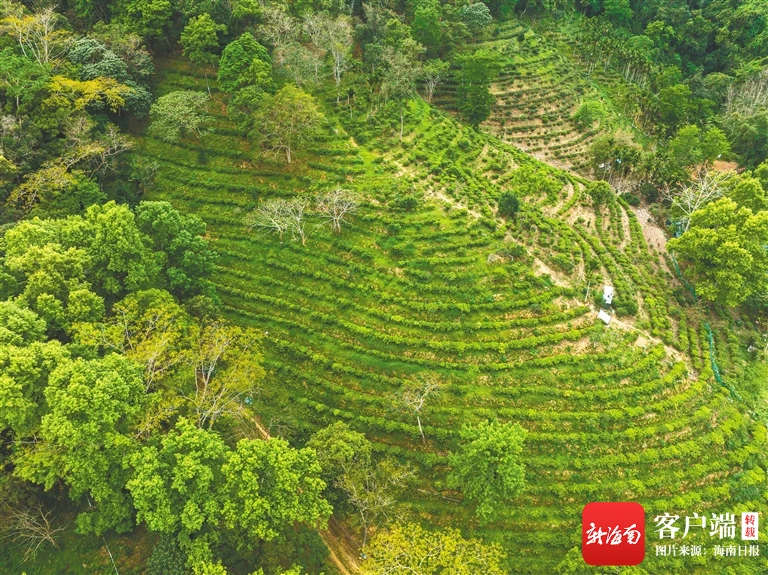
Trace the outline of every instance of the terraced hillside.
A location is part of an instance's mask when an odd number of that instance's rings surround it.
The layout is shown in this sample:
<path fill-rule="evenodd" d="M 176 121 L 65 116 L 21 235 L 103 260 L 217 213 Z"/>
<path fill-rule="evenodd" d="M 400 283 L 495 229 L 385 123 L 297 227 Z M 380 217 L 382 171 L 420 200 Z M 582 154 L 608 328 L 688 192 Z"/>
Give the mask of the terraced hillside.
<path fill-rule="evenodd" d="M 501 543 L 508 553 L 510 573 L 549 575 L 580 538 L 580 512 L 586 502 L 596 500 L 638 500 L 654 512 L 733 512 L 759 495 L 732 488 L 735 475 L 755 465 L 766 435 L 712 379 L 700 322 L 679 288 L 674 288 L 663 262 L 649 252 L 636 216 L 618 201 L 599 215 L 587 205 L 581 180 L 548 168 L 493 137 L 469 130 L 421 102 L 412 104 L 402 146 L 383 117 L 366 124 L 327 105 L 330 120 L 324 140 L 297 157 L 289 172 L 282 164 L 264 164 L 225 116 L 222 96 L 214 90 L 216 133 L 206 138 L 203 153 L 194 145 L 171 146 L 146 138 L 139 152 L 159 163 L 158 183 L 150 198 L 167 200 L 206 219 L 220 259 L 215 279 L 228 317 L 263 330 L 268 379 L 253 408 L 272 430 L 298 441 L 317 428 L 341 418 L 373 440 L 379 452 L 392 454 L 417 468 L 419 482 L 407 495 L 418 517 Z M 447 451 L 455 447 L 460 425 L 492 417 L 520 422 L 529 432 L 525 454 L 528 488 L 501 522 L 481 529 L 456 494 L 443 488 Z M 245 217 L 263 198 L 309 194 L 338 182 L 362 196 L 360 208 L 338 236 L 315 220 L 306 244 L 248 230 Z M 402 383 L 428 374 L 436 374 L 444 389 L 424 410 L 426 442 L 422 444 L 414 416 L 393 406 Z M 522 191 L 527 177 L 556 181 L 560 191 L 543 196 L 531 188 L 516 222 L 502 223 L 494 215 L 495 198 L 509 186 Z M 585 299 L 584 288 L 602 285 L 604 280 L 614 285 L 624 314 L 608 329 L 596 321 L 592 295 Z M 163 63 L 160 89 L 205 88 L 205 80 L 177 60 Z M 650 572 L 679 572 L 680 559 L 655 559 L 648 552 Z"/>
<path fill-rule="evenodd" d="M 569 36 L 557 30 L 546 30 L 543 36 L 522 24 L 511 21 L 497 24 L 489 40 L 475 44 L 474 49 L 484 48 L 496 50 L 504 56 L 505 65 L 491 90 L 496 99 L 493 111 L 482 127 L 508 142 L 543 161 L 579 172 L 585 172 L 585 154 L 595 137 L 608 128 L 630 128 L 604 87 L 621 80 L 601 69 L 590 76 L 583 67 L 563 52 Z M 594 100 L 602 103 L 607 113 L 603 121 L 583 130 L 578 128 L 571 118 L 585 100 Z M 455 84 L 448 83 L 439 92 L 436 102 L 447 109 L 454 109 Z"/>

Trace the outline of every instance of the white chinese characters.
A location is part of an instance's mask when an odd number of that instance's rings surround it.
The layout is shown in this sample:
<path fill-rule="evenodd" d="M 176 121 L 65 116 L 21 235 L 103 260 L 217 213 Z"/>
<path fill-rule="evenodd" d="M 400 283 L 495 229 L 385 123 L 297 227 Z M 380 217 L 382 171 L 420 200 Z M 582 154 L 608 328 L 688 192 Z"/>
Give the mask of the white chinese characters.
<path fill-rule="evenodd" d="M 633 524 L 623 529 L 618 525 L 614 526 L 613 528 L 609 527 L 605 530 L 601 527 L 596 527 L 595 523 L 590 522 L 590 529 L 587 530 L 587 545 L 593 544 L 620 545 L 626 537 L 626 543 L 633 545 L 637 544 L 641 537 L 640 531 L 636 529 L 636 524 Z"/>

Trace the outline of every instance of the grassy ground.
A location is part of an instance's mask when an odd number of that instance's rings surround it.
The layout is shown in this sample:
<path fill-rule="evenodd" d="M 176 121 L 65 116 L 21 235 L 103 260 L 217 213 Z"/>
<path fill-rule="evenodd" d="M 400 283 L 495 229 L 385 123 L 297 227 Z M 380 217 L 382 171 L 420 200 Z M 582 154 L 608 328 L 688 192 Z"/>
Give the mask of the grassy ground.
<path fill-rule="evenodd" d="M 117 568 L 120 575 L 141 575 L 145 569 L 147 559 L 151 553 L 155 538 L 142 527 L 124 535 L 110 534 L 104 538 L 92 536 L 83 536 L 76 534 L 72 528 L 76 514 L 66 499 L 62 499 L 55 507 L 57 512 L 53 523 L 55 527 L 68 527 L 56 536 L 57 549 L 46 543 L 41 546 L 37 553 L 25 559 L 25 550 L 20 541 L 15 541 L 11 538 L 0 539 L 0 573 L 5 575 L 114 575 Z"/>
<path fill-rule="evenodd" d="M 326 101 L 329 121 L 322 139 L 297 155 L 294 164 L 266 163 L 226 118 L 224 100 L 214 87 L 216 134 L 206 138 L 202 154 L 195 145 L 169 146 L 149 138 L 142 139 L 139 153 L 159 163 L 158 183 L 148 198 L 165 199 L 204 218 L 221 260 L 214 279 L 229 318 L 264 330 L 267 377 L 255 408 L 270 430 L 300 441 L 321 426 L 341 418 L 373 440 L 379 452 L 393 455 L 417 468 L 420 483 L 409 494 L 412 516 L 501 543 L 509 554 L 510 573 L 550 574 L 569 548 L 579 545 L 581 507 L 593 500 L 639 500 L 653 513 L 735 512 L 740 504 L 731 488 L 734 475 L 763 448 L 752 438 L 757 427 L 710 377 L 699 314 L 671 280 L 663 262 L 649 252 L 635 215 L 620 202 L 598 215 L 585 202 L 582 183 L 564 172 L 551 170 L 494 137 L 475 132 L 420 102 L 410 105 L 405 142 L 398 141 L 394 124 L 384 112 L 368 123 Z M 470 509 L 443 487 L 447 451 L 455 447 L 458 427 L 490 416 L 519 422 L 530 431 L 526 453 L 528 487 L 498 524 L 480 528 Z M 308 194 L 338 183 L 358 191 L 364 200 L 340 236 L 313 220 L 307 245 L 247 230 L 245 216 L 264 198 Z M 559 193 L 547 198 L 531 193 L 517 222 L 501 223 L 492 212 L 497 194 L 515 183 L 514 170 L 543 169 L 563 185 Z M 581 279 L 588 265 L 617 288 L 617 297 L 637 302 L 637 311 L 609 330 L 597 323 Z M 437 373 L 445 389 L 423 412 L 427 441 L 422 445 L 413 415 L 394 407 L 401 383 L 426 373 Z M 204 91 L 205 80 L 181 60 L 161 64 L 161 91 L 193 87 Z M 663 572 L 690 572 L 650 557 Z M 402 197 L 417 197 L 415 209 L 403 210 Z"/>

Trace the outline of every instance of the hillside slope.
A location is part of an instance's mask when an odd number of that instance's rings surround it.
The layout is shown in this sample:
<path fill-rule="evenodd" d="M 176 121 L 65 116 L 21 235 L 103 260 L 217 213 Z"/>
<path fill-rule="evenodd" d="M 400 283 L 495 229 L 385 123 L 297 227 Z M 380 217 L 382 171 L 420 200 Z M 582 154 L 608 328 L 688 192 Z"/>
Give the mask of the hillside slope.
<path fill-rule="evenodd" d="M 527 24 L 515 21 L 497 23 L 486 39 L 472 45 L 471 49 L 488 49 L 498 52 L 503 58 L 504 66 L 491 88 L 495 101 L 491 114 L 483 124 L 484 129 L 542 161 L 587 175 L 587 150 L 598 135 L 619 130 L 636 137 L 643 138 L 624 116 L 615 99 L 615 92 L 622 89 L 622 80 L 609 69 L 597 68 L 592 75 L 574 58 L 565 51 L 573 41 L 574 28 L 563 23 L 546 21 L 537 25 L 538 33 Z M 581 104 L 588 101 L 599 103 L 606 114 L 600 121 L 586 127 L 578 127 L 572 117 Z M 455 108 L 456 82 L 449 82 L 440 87 L 435 102 L 449 111 Z"/>
<path fill-rule="evenodd" d="M 223 97 L 214 89 L 216 130 L 203 145 L 169 145 L 144 137 L 139 153 L 159 163 L 158 182 L 149 199 L 167 199 L 180 208 L 202 216 L 221 259 L 214 279 L 228 317 L 263 330 L 267 379 L 253 406 L 270 431 L 298 440 L 332 421 L 343 419 L 375 441 L 377 451 L 395 455 L 418 469 L 419 484 L 407 495 L 417 517 L 501 543 L 507 552 L 510 573 L 547 575 L 580 540 L 579 516 L 585 502 L 597 500 L 639 500 L 650 513 L 733 512 L 750 494 L 736 493 L 730 480 L 764 451 L 764 433 L 714 381 L 708 366 L 703 327 L 657 256 L 650 253 L 635 215 L 619 201 L 599 215 L 588 205 L 581 180 L 542 164 L 493 137 L 473 131 L 420 101 L 409 108 L 406 140 L 401 145 L 384 116 L 367 124 L 329 104 L 327 133 L 289 167 L 264 163 L 226 117 Z M 460 425 L 492 417 L 518 422 L 529 431 L 525 456 L 528 486 L 502 522 L 481 529 L 457 494 L 443 488 L 447 451 L 455 448 Z M 339 236 L 315 221 L 306 244 L 248 230 L 245 216 L 264 198 L 312 193 L 338 183 L 361 193 L 361 207 Z M 424 412 L 426 443 L 421 443 L 414 415 L 393 407 L 402 382 L 435 373 L 445 387 Z M 532 185 L 517 221 L 505 223 L 494 217 L 495 198 L 513 184 L 519 191 L 528 176 L 556 179 L 561 191 L 542 197 Z M 583 289 L 589 269 L 597 270 L 589 286 L 616 285 L 618 301 L 632 302 L 620 324 L 604 328 Z M 205 88 L 205 80 L 182 61 L 163 62 L 160 89 Z M 649 572 L 679 572 L 677 559 L 654 559 Z"/>

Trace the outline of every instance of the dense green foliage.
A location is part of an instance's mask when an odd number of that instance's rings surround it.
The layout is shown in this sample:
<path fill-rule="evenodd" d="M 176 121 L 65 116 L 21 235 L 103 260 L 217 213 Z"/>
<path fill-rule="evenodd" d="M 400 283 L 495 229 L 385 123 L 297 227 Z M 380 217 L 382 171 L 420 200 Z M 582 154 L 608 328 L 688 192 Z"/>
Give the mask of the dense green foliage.
<path fill-rule="evenodd" d="M 520 461 L 525 437 L 525 430 L 517 424 L 503 424 L 495 421 L 483 422 L 474 427 L 464 426 L 460 433 L 462 443 L 458 452 L 451 457 L 453 469 L 448 478 L 448 484 L 461 490 L 466 498 L 477 505 L 476 512 L 481 521 L 487 522 L 497 517 L 502 510 L 513 499 L 523 491 L 525 484 L 523 463 Z"/>
<path fill-rule="evenodd" d="M 768 97 L 768 11 L 756 0 L 699 3 L 649 0 L 330 2 L 122 0 L 71 0 L 54 7 L 6 2 L 0 8 L 0 460 L 0 522 L 10 544 L 0 549 L 0 563 L 33 573 L 100 572 L 226 575 L 333 574 L 357 568 L 368 573 L 600 573 L 578 557 L 580 509 L 591 500 L 639 500 L 651 514 L 723 513 L 765 508 L 768 311 Z M 649 536 L 647 560 L 626 574 L 709 573 L 723 566 L 716 558 L 655 557 Z M 595 319 L 604 284 L 616 288 L 609 327 Z M 733 570 L 752 575 L 768 569 L 761 556 Z"/>

